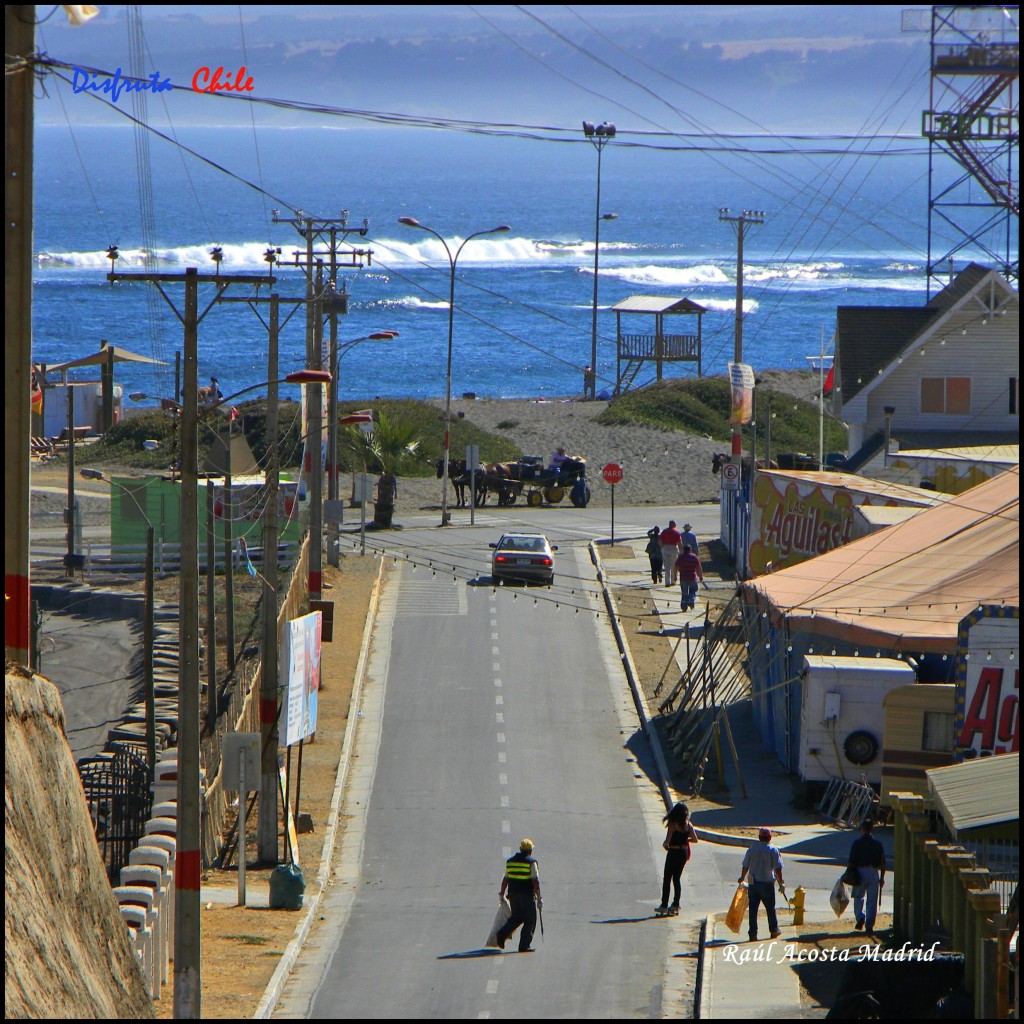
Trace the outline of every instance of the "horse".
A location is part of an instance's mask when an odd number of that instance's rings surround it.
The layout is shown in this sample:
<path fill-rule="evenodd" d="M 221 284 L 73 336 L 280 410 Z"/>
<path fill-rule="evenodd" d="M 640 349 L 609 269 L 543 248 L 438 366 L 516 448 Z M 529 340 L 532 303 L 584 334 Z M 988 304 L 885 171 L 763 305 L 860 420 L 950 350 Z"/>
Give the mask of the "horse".
<path fill-rule="evenodd" d="M 465 507 L 467 503 L 467 491 L 471 483 L 472 476 L 464 459 L 450 459 L 448 467 L 448 477 L 454 488 L 458 507 Z M 476 486 L 475 505 L 479 507 L 486 502 L 487 484 L 484 475 L 484 467 L 479 467 L 476 473 Z M 443 475 L 444 461 L 442 457 L 436 464 L 436 476 L 439 480 Z"/>

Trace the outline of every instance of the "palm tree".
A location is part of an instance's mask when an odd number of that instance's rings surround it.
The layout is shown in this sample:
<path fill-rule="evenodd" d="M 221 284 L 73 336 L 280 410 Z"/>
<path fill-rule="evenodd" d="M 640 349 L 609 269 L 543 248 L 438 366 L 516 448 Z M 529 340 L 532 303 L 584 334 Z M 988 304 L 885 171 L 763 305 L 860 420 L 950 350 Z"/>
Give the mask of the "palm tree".
<path fill-rule="evenodd" d="M 377 499 L 375 503 L 374 523 L 385 528 L 392 525 L 398 473 L 407 460 L 414 457 L 421 444 L 414 427 L 391 418 L 381 412 L 375 415 L 374 430 L 368 434 L 352 428 L 348 433 L 348 446 L 362 454 L 366 463 L 380 472 L 377 484 Z"/>

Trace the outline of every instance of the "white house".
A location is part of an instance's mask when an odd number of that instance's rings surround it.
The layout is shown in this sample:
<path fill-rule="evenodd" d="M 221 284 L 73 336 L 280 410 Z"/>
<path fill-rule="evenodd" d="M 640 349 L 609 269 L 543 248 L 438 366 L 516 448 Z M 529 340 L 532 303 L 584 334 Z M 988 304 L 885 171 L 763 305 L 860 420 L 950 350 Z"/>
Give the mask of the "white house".
<path fill-rule="evenodd" d="M 1019 295 L 1002 276 L 990 269 L 971 263 L 923 307 L 838 307 L 832 413 L 849 425 L 851 457 L 846 467 L 870 476 L 869 461 L 883 463 L 886 434 L 893 439 L 889 449 L 944 449 L 1019 443 Z"/>

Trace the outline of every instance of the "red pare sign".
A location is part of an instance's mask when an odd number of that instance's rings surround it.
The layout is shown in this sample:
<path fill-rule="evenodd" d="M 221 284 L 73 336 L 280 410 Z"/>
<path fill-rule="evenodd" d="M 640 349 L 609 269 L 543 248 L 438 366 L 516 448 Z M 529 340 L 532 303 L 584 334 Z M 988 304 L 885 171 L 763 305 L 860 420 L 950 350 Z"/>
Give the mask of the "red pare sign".
<path fill-rule="evenodd" d="M 610 484 L 618 484 L 623 478 L 623 470 L 618 464 L 610 463 L 603 468 L 603 477 L 606 482 Z"/>

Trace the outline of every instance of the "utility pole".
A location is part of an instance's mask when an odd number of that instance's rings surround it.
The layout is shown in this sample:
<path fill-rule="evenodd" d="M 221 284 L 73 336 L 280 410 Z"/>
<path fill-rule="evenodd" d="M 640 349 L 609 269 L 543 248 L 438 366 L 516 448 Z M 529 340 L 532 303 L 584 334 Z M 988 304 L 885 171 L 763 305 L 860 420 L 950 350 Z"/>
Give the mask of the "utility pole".
<path fill-rule="evenodd" d="M 219 301 L 227 303 L 245 302 L 268 330 L 267 485 L 267 495 L 263 539 L 263 577 L 262 654 L 260 700 L 261 772 L 258 805 L 257 837 L 260 862 L 274 864 L 279 862 L 278 801 L 278 650 L 279 646 L 277 597 L 279 586 L 278 550 L 278 504 L 280 457 L 278 445 L 279 401 L 279 339 L 281 330 L 300 307 L 308 307 L 307 298 L 283 298 L 274 292 L 268 299 L 223 297 Z M 263 259 L 273 267 L 280 255 L 280 249 L 267 249 Z M 293 308 L 282 324 L 279 311 L 283 302 Z M 269 302 L 269 318 L 264 320 L 258 307 Z"/>
<path fill-rule="evenodd" d="M 733 223 L 737 236 L 737 256 L 734 363 L 739 364 L 743 363 L 743 288 L 744 242 L 745 234 L 749 227 L 764 224 L 764 211 L 743 210 L 739 216 L 731 216 L 728 208 L 719 208 L 719 221 Z M 734 421 L 732 429 L 731 461 L 738 464 L 742 457 L 742 424 Z"/>
<path fill-rule="evenodd" d="M 5 295 L 5 414 L 4 418 L 5 472 L 5 597 L 5 647 L 7 656 L 21 664 L 30 665 L 30 608 L 29 525 L 30 477 L 29 457 L 31 428 L 30 387 L 32 361 L 33 183 L 33 91 L 35 82 L 31 60 L 35 45 L 34 32 L 37 17 L 35 5 L 9 5 L 5 7 L 5 216 L 6 228 Z"/>
<path fill-rule="evenodd" d="M 278 766 L 278 611 L 277 602 L 278 580 L 278 500 L 280 461 L 278 446 L 278 393 L 279 297 L 275 292 L 270 298 L 268 360 L 268 409 L 266 426 L 268 451 L 267 474 L 268 493 L 264 523 L 263 548 L 263 629 L 260 702 L 261 774 L 258 805 L 257 837 L 260 862 L 278 863 Z"/>
<path fill-rule="evenodd" d="M 337 315 L 347 313 L 348 293 L 337 291 L 337 272 L 340 267 L 360 268 L 372 260 L 372 251 L 339 247 L 347 244 L 348 236 L 354 234 L 364 238 L 368 231 L 367 220 L 359 228 L 349 228 L 347 210 L 337 219 L 311 217 L 299 210 L 295 217 L 283 218 L 276 209 L 273 213 L 273 222 L 291 224 L 305 242 L 305 250 L 294 250 L 292 265 L 303 270 L 306 276 L 307 323 L 306 328 L 307 369 L 321 370 L 324 356 L 322 337 L 323 317 L 325 313 L 330 317 L 331 350 L 329 355 L 332 378 L 336 377 Z M 323 544 L 322 458 L 323 440 L 323 396 L 320 384 L 312 384 L 306 392 L 306 413 L 305 432 L 310 494 L 310 543 L 307 591 L 309 600 L 320 600 L 322 589 Z M 337 450 L 328 453 L 329 496 L 337 498 Z M 331 394 L 335 396 L 328 411 L 330 422 L 337 420 L 336 380 L 331 379 Z M 322 274 L 325 259 L 328 269 L 326 284 Z"/>
<path fill-rule="evenodd" d="M 220 296 L 231 284 L 272 285 L 272 276 L 201 274 L 194 268 L 187 268 L 184 274 L 154 272 L 118 273 L 113 270 L 118 257 L 117 246 L 111 246 L 107 255 L 112 267 L 107 276 L 111 284 L 124 280 L 146 281 L 155 285 L 183 325 L 184 356 L 181 423 L 181 478 L 180 501 L 181 557 L 179 582 L 178 803 L 177 851 L 175 875 L 175 937 L 173 1014 L 176 1019 L 201 1019 L 200 892 L 202 865 L 201 838 L 199 615 L 198 512 L 198 326 Z M 199 306 L 199 283 L 213 284 L 218 295 L 200 312 Z M 179 312 L 164 285 L 185 283 L 183 310 Z"/>

